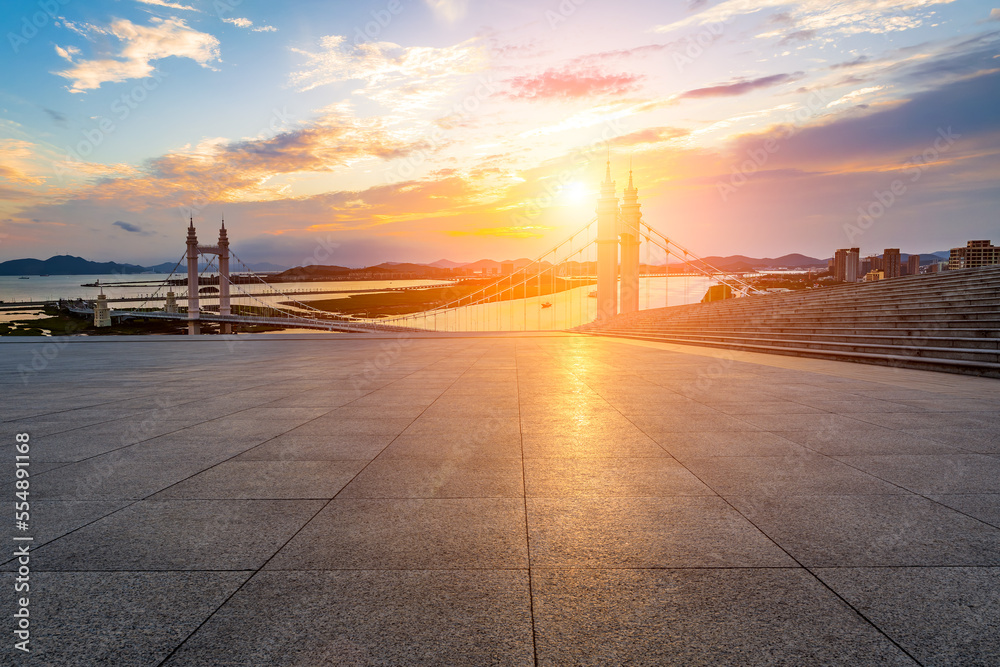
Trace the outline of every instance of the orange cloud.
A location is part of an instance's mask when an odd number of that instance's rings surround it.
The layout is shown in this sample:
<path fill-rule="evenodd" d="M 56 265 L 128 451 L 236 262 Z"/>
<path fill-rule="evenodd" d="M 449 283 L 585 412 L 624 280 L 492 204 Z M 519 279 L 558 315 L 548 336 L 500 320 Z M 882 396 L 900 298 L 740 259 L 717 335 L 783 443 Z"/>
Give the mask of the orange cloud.
<path fill-rule="evenodd" d="M 513 90 L 506 95 L 513 99 L 560 99 L 590 97 L 608 95 L 620 95 L 636 90 L 639 83 L 644 77 L 630 74 L 605 74 L 595 68 L 591 68 L 579 71 L 549 69 L 539 75 L 515 77 L 507 81 Z"/>

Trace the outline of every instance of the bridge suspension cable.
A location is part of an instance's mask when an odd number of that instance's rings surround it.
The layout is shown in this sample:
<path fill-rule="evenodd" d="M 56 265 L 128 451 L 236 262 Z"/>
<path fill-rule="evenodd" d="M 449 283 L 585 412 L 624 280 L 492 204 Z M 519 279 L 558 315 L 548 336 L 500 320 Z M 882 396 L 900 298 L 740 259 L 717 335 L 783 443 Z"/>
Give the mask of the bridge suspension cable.
<path fill-rule="evenodd" d="M 594 246 L 596 240 L 590 240 L 577 250 L 573 244 L 579 235 L 588 233 L 596 221 L 596 216 L 582 228 L 510 275 L 504 276 L 472 293 L 461 296 L 443 305 L 418 313 L 395 316 L 381 321 L 386 322 L 424 322 L 425 329 L 429 318 L 434 318 L 435 323 L 431 328 L 438 330 L 438 318 L 445 318 L 446 327 L 452 321 L 452 316 L 474 318 L 477 330 L 479 321 L 474 308 L 485 304 L 509 301 L 513 310 L 515 301 L 522 301 L 522 328 L 528 329 L 527 301 L 531 298 L 528 293 L 532 279 L 538 281 L 538 299 L 543 296 L 542 277 L 549 272 L 549 295 L 576 289 L 575 282 L 572 278 L 572 264 L 568 267 L 571 272 L 570 288 L 566 290 L 556 290 L 556 268 L 565 265 Z M 550 327 L 555 328 L 556 312 L 554 308 L 549 313 Z M 502 309 L 498 306 L 496 314 L 498 325 L 502 316 Z M 559 255 L 559 251 L 568 245 L 570 252 Z M 572 298 L 565 308 L 572 314 Z M 551 303 L 540 304 L 543 309 L 553 308 Z M 514 297 L 519 289 L 522 295 L 521 300 Z M 511 329 L 514 320 L 511 312 Z M 482 323 L 488 322 L 488 314 Z M 538 321 L 541 330 L 541 314 Z M 504 295 L 509 295 L 509 299 L 504 299 Z"/>
<path fill-rule="evenodd" d="M 759 291 L 754 286 L 737 275 L 717 268 L 683 246 L 669 239 L 663 234 L 644 222 L 639 223 L 648 231 L 647 240 L 666 252 L 668 256 L 673 256 L 679 259 L 686 265 L 706 276 L 725 284 L 735 291 L 744 294 L 752 294 Z M 673 246 L 683 254 L 683 256 L 669 247 Z M 688 257 L 694 258 L 693 263 Z M 659 237 L 657 241 L 654 236 Z M 667 268 L 669 272 L 669 263 Z"/>

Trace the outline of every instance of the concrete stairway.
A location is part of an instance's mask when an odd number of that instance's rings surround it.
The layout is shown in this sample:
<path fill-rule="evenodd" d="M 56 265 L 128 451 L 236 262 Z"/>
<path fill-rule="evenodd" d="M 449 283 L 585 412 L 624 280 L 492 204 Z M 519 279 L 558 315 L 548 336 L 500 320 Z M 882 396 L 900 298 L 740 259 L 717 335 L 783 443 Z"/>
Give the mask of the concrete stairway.
<path fill-rule="evenodd" d="M 588 333 L 629 338 L 725 348 L 1000 377 L 1000 266 L 907 277 L 874 283 L 836 285 L 832 287 L 649 310 L 618 317 L 602 325 L 589 325 L 581 329 Z"/>

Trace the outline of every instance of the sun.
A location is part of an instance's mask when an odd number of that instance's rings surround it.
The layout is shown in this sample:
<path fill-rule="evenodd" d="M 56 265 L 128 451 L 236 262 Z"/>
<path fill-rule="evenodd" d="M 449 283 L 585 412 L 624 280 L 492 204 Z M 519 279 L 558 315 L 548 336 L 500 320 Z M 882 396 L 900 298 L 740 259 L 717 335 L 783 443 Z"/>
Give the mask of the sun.
<path fill-rule="evenodd" d="M 563 199 L 569 204 L 576 205 L 586 203 L 591 198 L 586 185 L 579 181 L 568 182 L 562 189 L 560 193 Z"/>

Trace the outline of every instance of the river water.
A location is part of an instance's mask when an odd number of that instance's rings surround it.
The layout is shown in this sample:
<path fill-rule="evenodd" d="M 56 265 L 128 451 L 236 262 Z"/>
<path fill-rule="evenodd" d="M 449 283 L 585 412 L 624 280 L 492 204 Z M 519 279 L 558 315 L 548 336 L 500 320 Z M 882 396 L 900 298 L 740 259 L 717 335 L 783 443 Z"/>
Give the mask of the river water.
<path fill-rule="evenodd" d="M 398 324 L 437 330 L 555 330 L 571 328 L 593 320 L 596 315 L 596 299 L 589 296 L 595 287 L 588 286 L 544 296 L 454 309 L 431 318 L 417 316 L 408 318 Z M 166 274 L 145 274 L 126 276 L 110 274 L 79 276 L 32 276 L 25 280 L 14 276 L 0 276 L 0 300 L 6 305 L 22 302 L 76 299 L 95 300 L 99 292 L 98 287 L 83 287 L 83 283 L 108 283 L 103 289 L 109 299 L 143 297 L 155 294 L 158 285 L 123 286 L 112 283 L 130 281 L 162 281 L 170 276 Z M 358 293 L 373 290 L 442 285 L 449 282 L 437 280 L 393 280 L 389 281 L 343 281 L 280 283 L 269 289 L 262 285 L 233 285 L 231 302 L 259 305 L 263 303 L 275 305 L 290 298 L 275 290 L 330 292 L 338 293 L 292 295 L 292 299 L 303 301 L 342 298 Z M 640 279 L 640 309 L 696 303 L 701 300 L 713 280 L 703 276 L 646 277 Z M 28 307 L 0 313 L 0 321 L 34 318 L 40 309 Z M 141 301 L 110 304 L 117 309 L 141 306 Z M 218 299 L 211 295 L 201 295 L 202 306 L 216 304 Z M 150 301 L 147 307 L 162 306 L 162 301 Z M 187 288 L 179 286 L 171 288 L 182 294 Z M 164 296 L 168 288 L 161 288 L 159 295 Z"/>

